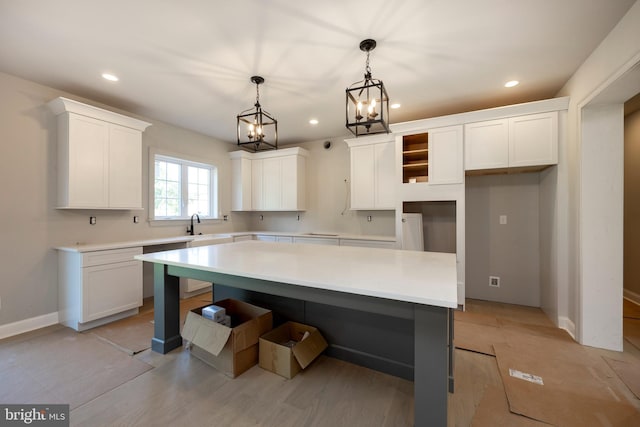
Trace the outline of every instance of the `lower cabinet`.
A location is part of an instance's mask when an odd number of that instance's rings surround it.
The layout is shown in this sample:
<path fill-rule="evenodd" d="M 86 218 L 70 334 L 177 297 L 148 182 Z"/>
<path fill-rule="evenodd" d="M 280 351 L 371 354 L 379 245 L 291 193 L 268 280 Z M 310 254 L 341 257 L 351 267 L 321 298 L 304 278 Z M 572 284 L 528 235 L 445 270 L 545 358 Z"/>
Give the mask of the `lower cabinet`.
<path fill-rule="evenodd" d="M 142 254 L 142 247 L 86 252 L 59 252 L 59 309 L 60 323 L 79 331 L 89 329 L 137 313 L 143 298 L 142 262 L 132 259 L 136 255 Z"/>

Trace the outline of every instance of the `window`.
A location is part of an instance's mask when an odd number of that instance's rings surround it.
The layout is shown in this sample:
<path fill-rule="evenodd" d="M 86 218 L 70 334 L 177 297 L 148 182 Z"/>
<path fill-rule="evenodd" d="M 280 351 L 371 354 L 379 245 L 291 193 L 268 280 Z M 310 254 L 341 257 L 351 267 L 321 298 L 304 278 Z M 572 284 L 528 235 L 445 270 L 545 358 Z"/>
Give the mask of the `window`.
<path fill-rule="evenodd" d="M 156 153 L 152 153 L 153 165 L 153 219 L 159 220 L 188 218 L 197 213 L 202 218 L 218 218 L 217 170 L 215 166 L 185 159 Z"/>

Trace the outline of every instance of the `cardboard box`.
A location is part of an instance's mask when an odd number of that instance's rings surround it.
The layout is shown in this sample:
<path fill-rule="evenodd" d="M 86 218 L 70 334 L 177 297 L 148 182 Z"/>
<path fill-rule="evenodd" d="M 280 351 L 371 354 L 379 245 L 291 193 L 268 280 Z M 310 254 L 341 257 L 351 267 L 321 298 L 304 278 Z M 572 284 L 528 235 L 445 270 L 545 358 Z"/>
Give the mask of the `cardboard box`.
<path fill-rule="evenodd" d="M 290 379 L 306 367 L 328 347 L 327 342 L 316 328 L 295 322 L 288 322 L 259 337 L 259 367 L 271 371 L 284 377 Z M 309 335 L 303 340 L 306 331 Z"/>
<path fill-rule="evenodd" d="M 237 300 L 227 299 L 215 303 L 215 305 L 225 308 L 226 314 L 232 318 L 232 328 L 202 317 L 202 307 L 191 310 L 188 314 L 182 332 L 182 337 L 190 343 L 192 355 L 200 359 L 229 376 L 234 378 L 258 363 L 258 341 L 260 336 L 272 329 L 272 311 Z"/>

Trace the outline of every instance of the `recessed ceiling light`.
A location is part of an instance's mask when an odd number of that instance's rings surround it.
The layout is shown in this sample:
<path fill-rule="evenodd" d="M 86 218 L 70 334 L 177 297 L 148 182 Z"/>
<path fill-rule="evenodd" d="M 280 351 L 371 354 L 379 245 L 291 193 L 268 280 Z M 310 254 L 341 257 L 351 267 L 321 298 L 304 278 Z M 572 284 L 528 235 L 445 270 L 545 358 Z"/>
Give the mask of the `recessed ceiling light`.
<path fill-rule="evenodd" d="M 401 107 L 401 104 L 397 103 L 393 103 L 395 104 L 391 104 L 390 107 L 393 109 L 397 109 Z"/>
<path fill-rule="evenodd" d="M 312 125 L 316 125 L 320 122 L 316 119 L 310 119 L 309 122 Z"/>
<path fill-rule="evenodd" d="M 119 80 L 120 79 L 116 76 L 112 74 L 107 73 L 103 73 L 102 76 L 106 80 L 115 82 Z"/>
<path fill-rule="evenodd" d="M 504 86 L 507 88 L 509 88 L 517 86 L 519 83 L 519 81 L 515 80 L 510 81 L 506 82 Z"/>

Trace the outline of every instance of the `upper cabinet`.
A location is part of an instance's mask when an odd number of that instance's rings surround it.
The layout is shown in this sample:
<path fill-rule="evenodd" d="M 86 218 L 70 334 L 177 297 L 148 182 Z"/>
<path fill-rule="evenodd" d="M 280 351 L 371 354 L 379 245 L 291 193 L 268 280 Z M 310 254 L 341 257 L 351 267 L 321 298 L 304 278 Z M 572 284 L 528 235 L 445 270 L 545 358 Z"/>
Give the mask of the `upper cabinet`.
<path fill-rule="evenodd" d="M 395 174 L 395 152 L 393 138 L 385 135 L 381 141 L 379 136 L 369 138 L 351 139 L 345 141 L 349 145 L 350 157 L 350 181 L 351 209 L 358 210 L 395 210 L 394 178 Z"/>
<path fill-rule="evenodd" d="M 558 163 L 558 111 L 549 112 L 513 117 L 504 119 L 470 123 L 465 125 L 465 171 L 515 168 L 544 167 Z"/>
<path fill-rule="evenodd" d="M 463 129 L 461 125 L 429 129 L 424 132 L 404 135 L 400 137 L 402 149 L 402 173 L 403 183 L 417 183 L 424 182 L 432 185 L 443 184 L 459 184 L 464 182 L 463 159 Z"/>
<path fill-rule="evenodd" d="M 429 184 L 460 184 L 464 182 L 463 158 L 463 127 L 459 125 L 432 129 L 429 130 Z"/>
<path fill-rule="evenodd" d="M 301 148 L 285 149 L 255 153 L 240 151 L 230 153 L 232 165 L 232 211 L 301 211 L 306 209 L 306 158 L 309 152 Z"/>
<path fill-rule="evenodd" d="M 95 209 L 142 209 L 142 133 L 150 124 L 136 119 L 60 97 L 47 104 L 57 117 L 58 126 L 58 208 Z"/>

